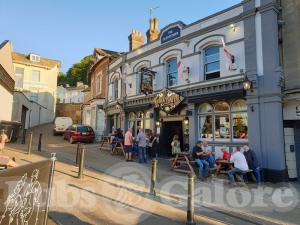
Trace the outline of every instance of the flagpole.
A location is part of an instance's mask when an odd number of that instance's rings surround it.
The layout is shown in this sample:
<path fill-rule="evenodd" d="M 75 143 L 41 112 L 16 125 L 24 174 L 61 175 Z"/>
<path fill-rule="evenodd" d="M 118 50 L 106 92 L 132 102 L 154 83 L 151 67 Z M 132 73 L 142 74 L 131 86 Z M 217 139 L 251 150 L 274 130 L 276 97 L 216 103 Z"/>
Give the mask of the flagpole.
<path fill-rule="evenodd" d="M 55 167 L 56 157 L 56 153 L 51 153 L 51 164 L 49 176 L 48 185 L 48 190 L 46 200 L 46 205 L 44 221 L 43 225 L 47 225 L 48 221 L 49 205 L 50 205 L 51 195 L 52 188 L 54 175 Z"/>

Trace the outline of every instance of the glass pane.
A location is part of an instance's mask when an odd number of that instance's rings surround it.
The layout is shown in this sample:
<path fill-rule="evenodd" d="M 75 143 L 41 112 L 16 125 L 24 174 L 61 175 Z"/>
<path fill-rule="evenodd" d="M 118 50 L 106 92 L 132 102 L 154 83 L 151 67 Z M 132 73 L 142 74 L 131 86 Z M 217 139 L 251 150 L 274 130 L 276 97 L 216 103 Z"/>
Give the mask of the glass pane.
<path fill-rule="evenodd" d="M 129 119 L 130 121 L 134 121 L 136 118 L 136 117 L 134 113 L 130 113 L 129 115 Z"/>
<path fill-rule="evenodd" d="M 147 111 L 149 112 L 146 112 L 146 114 L 145 118 L 150 118 L 151 112 Z"/>
<path fill-rule="evenodd" d="M 215 62 L 206 64 L 206 65 L 205 69 L 206 67 L 206 73 L 217 71 L 221 70 L 220 69 L 220 65 L 219 61 L 217 62 Z"/>
<path fill-rule="evenodd" d="M 177 84 L 178 75 L 177 71 L 176 73 L 169 74 L 168 77 L 168 86 L 172 86 Z"/>
<path fill-rule="evenodd" d="M 225 102 L 218 102 L 215 107 L 215 111 L 218 112 L 229 111 L 229 105 Z"/>
<path fill-rule="evenodd" d="M 219 54 L 212 54 L 214 55 L 206 56 L 206 63 L 209 63 L 221 61 L 220 60 Z"/>
<path fill-rule="evenodd" d="M 202 104 L 199 108 L 199 113 L 209 113 L 213 111 L 212 106 L 210 104 L 204 103 L 206 104 Z"/>
<path fill-rule="evenodd" d="M 200 138 L 212 139 L 213 138 L 212 125 L 212 115 L 208 115 L 206 116 L 200 116 L 199 119 L 199 128 Z"/>
<path fill-rule="evenodd" d="M 222 115 L 215 115 L 215 138 L 218 139 L 229 139 L 230 137 L 230 127 L 229 118 L 229 114 L 224 114 Z"/>
<path fill-rule="evenodd" d="M 15 72 L 16 76 L 17 74 L 24 75 L 24 68 L 16 67 Z"/>
<path fill-rule="evenodd" d="M 219 53 L 219 46 L 216 46 L 208 48 L 205 50 L 205 56 L 208 56 L 214 54 Z"/>
<path fill-rule="evenodd" d="M 150 129 L 151 127 L 151 123 L 150 125 L 151 120 L 149 119 L 145 119 L 145 129 Z"/>
<path fill-rule="evenodd" d="M 15 86 L 18 88 L 23 88 L 23 76 L 25 75 L 21 74 L 15 74 L 16 82 L 15 81 Z"/>
<path fill-rule="evenodd" d="M 174 58 L 167 61 L 167 73 L 169 74 L 175 72 L 177 73 L 177 60 L 178 59 Z"/>
<path fill-rule="evenodd" d="M 232 106 L 232 111 L 247 111 L 247 108 L 246 101 L 241 99 L 236 101 L 235 101 Z"/>
<path fill-rule="evenodd" d="M 232 113 L 233 125 L 233 133 L 234 139 L 248 139 L 248 126 L 247 113 L 234 113 L 233 115 Z"/>

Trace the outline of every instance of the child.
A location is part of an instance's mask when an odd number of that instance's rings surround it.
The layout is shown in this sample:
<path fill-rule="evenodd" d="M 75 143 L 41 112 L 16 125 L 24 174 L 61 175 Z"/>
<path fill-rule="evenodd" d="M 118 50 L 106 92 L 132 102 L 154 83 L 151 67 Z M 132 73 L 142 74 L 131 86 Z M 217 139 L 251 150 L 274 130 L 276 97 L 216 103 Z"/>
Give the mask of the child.
<path fill-rule="evenodd" d="M 2 131 L 1 129 L 0 142 L 0 151 L 2 151 L 2 153 L 5 147 L 5 143 L 9 141 L 8 137 L 5 133 L 4 128 Z"/>

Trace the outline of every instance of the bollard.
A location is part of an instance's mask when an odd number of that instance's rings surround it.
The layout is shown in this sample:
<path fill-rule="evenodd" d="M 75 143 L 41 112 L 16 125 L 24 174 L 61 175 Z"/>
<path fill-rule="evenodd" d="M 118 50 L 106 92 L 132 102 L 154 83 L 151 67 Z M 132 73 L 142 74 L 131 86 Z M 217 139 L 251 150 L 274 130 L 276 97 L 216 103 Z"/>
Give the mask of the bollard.
<path fill-rule="evenodd" d="M 24 129 L 23 131 L 22 140 L 21 144 L 26 144 L 26 133 L 27 129 Z"/>
<path fill-rule="evenodd" d="M 195 177 L 194 173 L 189 173 L 188 178 L 188 197 L 187 202 L 187 221 L 186 225 L 196 225 L 196 223 L 194 221 L 194 191 Z"/>
<path fill-rule="evenodd" d="M 40 133 L 39 138 L 38 147 L 38 151 L 41 152 L 41 145 L 42 137 L 42 133 Z"/>
<path fill-rule="evenodd" d="M 78 168 L 79 165 L 80 153 L 81 143 L 79 142 L 77 142 L 77 146 L 76 157 L 76 163 L 75 163 Z"/>
<path fill-rule="evenodd" d="M 32 142 L 33 136 L 33 132 L 30 132 L 29 135 L 28 151 L 27 153 L 30 155 L 31 154 Z"/>
<path fill-rule="evenodd" d="M 152 160 L 151 178 L 151 180 L 150 193 L 154 195 L 154 196 L 156 195 L 155 186 L 156 181 L 157 169 L 157 160 L 155 159 L 156 160 Z"/>
<path fill-rule="evenodd" d="M 81 179 L 83 178 L 84 160 L 85 149 L 86 148 L 82 147 L 80 149 L 80 161 L 78 173 L 78 178 Z"/>

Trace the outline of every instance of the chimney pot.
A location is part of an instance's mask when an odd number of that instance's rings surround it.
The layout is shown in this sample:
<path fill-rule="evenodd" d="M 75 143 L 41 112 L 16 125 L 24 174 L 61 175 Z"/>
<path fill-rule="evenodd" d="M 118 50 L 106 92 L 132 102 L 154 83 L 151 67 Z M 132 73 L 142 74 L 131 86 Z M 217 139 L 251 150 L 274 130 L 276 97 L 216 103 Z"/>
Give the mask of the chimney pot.
<path fill-rule="evenodd" d="M 129 40 L 129 50 L 131 51 L 141 47 L 144 43 L 144 38 L 142 34 L 142 33 L 137 30 L 134 30 L 134 28 L 128 38 Z"/>
<path fill-rule="evenodd" d="M 160 32 L 158 28 L 158 18 L 155 17 L 155 18 L 150 19 L 149 24 L 150 22 L 150 26 L 148 31 L 147 32 L 147 41 L 148 43 L 155 40 L 159 38 Z"/>

